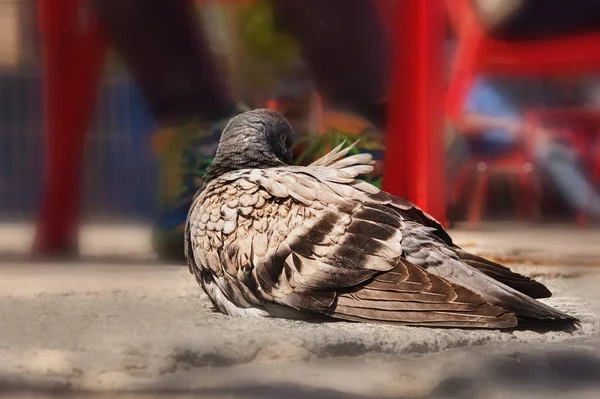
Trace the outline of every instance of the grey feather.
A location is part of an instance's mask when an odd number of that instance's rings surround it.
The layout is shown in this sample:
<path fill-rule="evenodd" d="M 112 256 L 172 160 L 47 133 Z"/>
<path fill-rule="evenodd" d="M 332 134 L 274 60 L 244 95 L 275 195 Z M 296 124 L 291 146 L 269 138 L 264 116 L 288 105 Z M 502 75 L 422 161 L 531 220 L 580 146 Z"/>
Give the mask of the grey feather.
<path fill-rule="evenodd" d="M 347 156 L 352 146 L 341 145 L 307 167 L 289 165 L 292 129 L 282 116 L 273 111 L 257 110 L 235 117 L 225 130 L 205 185 L 191 207 L 186 225 L 185 250 L 189 268 L 219 311 L 238 316 L 308 317 L 318 314 L 346 320 L 393 323 L 412 325 L 494 328 L 513 328 L 520 318 L 576 321 L 573 317 L 543 304 L 528 296 L 528 291 L 543 297 L 545 287 L 539 283 L 512 272 L 508 268 L 467 253 L 455 245 L 440 223 L 410 202 L 381 191 L 356 177 L 372 170 L 372 158 L 367 154 Z"/>

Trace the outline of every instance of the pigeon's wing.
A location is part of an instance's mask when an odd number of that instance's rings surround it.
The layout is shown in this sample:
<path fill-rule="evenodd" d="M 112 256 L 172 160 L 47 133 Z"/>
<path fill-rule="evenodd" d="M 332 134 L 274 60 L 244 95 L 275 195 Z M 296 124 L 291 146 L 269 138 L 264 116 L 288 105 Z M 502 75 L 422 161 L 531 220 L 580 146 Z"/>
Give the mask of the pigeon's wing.
<path fill-rule="evenodd" d="M 405 199 L 391 195 L 382 191 L 370 195 L 371 199 L 381 204 L 385 204 L 395 209 L 409 219 L 415 221 L 424 226 L 431 228 L 430 232 L 437 236 L 441 241 L 455 250 L 461 261 L 512 288 L 533 298 L 546 298 L 552 295 L 548 288 L 539 282 L 517 273 L 504 266 L 465 251 L 453 243 L 452 239 L 442 225 L 433 217 L 413 203 Z M 335 167 L 338 162 L 344 158 L 355 144 L 344 148 L 344 142 L 325 155 L 310 166 L 318 166 Z"/>
<path fill-rule="evenodd" d="M 409 325 L 452 327 L 505 328 L 516 326 L 517 322 L 515 315 L 506 311 L 500 307 L 491 305 L 477 294 L 459 285 L 451 283 L 409 262 L 405 259 L 401 259 L 398 265 L 389 272 L 378 274 L 366 283 L 338 295 L 333 311 L 337 318 L 359 321 L 398 323 Z"/>
<path fill-rule="evenodd" d="M 340 167 L 341 174 L 329 168 L 310 168 L 292 167 L 276 169 L 253 170 L 232 185 L 244 182 L 259 188 L 255 195 L 266 200 L 255 204 L 247 216 L 238 215 L 235 240 L 225 240 L 221 261 L 223 265 L 235 264 L 240 290 L 253 298 L 260 298 L 267 303 L 281 305 L 302 311 L 318 312 L 342 319 L 397 323 L 414 325 L 499 328 L 516 326 L 517 321 L 514 315 L 490 304 L 473 291 L 439 277 L 403 258 L 401 241 L 404 221 L 400 214 L 383 205 L 358 201 L 364 193 L 346 182 L 358 171 L 349 164 L 348 168 Z"/>
<path fill-rule="evenodd" d="M 468 252 L 458 247 L 456 251 L 459 256 L 461 261 L 483 272 L 487 275 L 528 296 L 538 299 L 551 297 L 552 293 L 544 284 L 515 272 L 505 266 Z"/>
<path fill-rule="evenodd" d="M 513 272 L 502 266 L 467 253 L 454 244 L 439 222 L 410 202 L 378 190 L 366 182 L 341 180 L 338 174 L 335 180 L 341 185 L 353 187 L 353 198 L 363 202 L 383 205 L 401 215 L 405 221 L 402 241 L 403 255 L 407 260 L 448 281 L 462 286 L 481 295 L 489 302 L 502 307 L 521 317 L 540 319 L 565 320 L 576 320 L 575 318 L 537 301 L 533 297 L 548 296 L 549 292 L 542 284 Z M 366 154 L 344 157 L 344 150 L 336 149 L 333 155 L 328 154 L 325 168 L 329 173 L 317 172 L 323 174 L 318 178 L 327 180 L 331 169 L 338 171 L 350 171 L 364 173 L 362 168 L 367 162 Z M 343 177 L 352 177 L 352 173 L 342 172 Z"/>
<path fill-rule="evenodd" d="M 548 290 L 542 284 L 513 272 L 505 267 L 468 253 L 439 236 L 439 228 L 434 224 L 424 224 L 421 219 L 416 221 L 402 210 L 408 206 L 396 198 L 382 191 L 374 195 L 367 195 L 372 201 L 393 208 L 400 214 L 405 216 L 405 226 L 402 243 L 404 256 L 411 262 L 426 269 L 430 272 L 451 282 L 459 284 L 479 294 L 492 304 L 498 305 L 520 317 L 538 319 L 561 320 L 576 320 L 571 316 L 566 314 L 535 300 L 534 297 L 543 297 L 548 296 Z M 434 219 L 429 216 L 423 216 L 428 219 Z"/>
<path fill-rule="evenodd" d="M 515 315 L 536 318 L 573 320 L 570 316 L 537 302 L 462 262 L 458 254 L 428 227 L 407 218 L 393 206 L 381 202 L 378 188 L 354 178 L 371 170 L 367 153 L 332 160 L 328 166 L 292 167 L 247 170 L 228 174 L 212 182 L 197 199 L 194 217 L 189 224 L 191 246 L 195 265 L 194 272 L 207 290 L 217 288 L 237 308 L 222 310 L 230 313 L 245 308 L 274 304 L 304 311 L 320 312 L 338 318 L 375 320 L 408 324 L 497 328 L 517 325 Z"/>
<path fill-rule="evenodd" d="M 408 219 L 415 221 L 424 226 L 431 228 L 430 234 L 433 234 L 445 244 L 452 248 L 459 257 L 462 262 L 477 269 L 496 280 L 520 292 L 533 298 L 546 298 L 551 296 L 552 294 L 546 286 L 539 282 L 515 272 L 504 266 L 468 252 L 453 243 L 451 238 L 447 232 L 437 220 L 413 203 L 405 199 L 391 195 L 382 191 L 374 195 L 371 195 L 371 199 L 394 208 Z"/>

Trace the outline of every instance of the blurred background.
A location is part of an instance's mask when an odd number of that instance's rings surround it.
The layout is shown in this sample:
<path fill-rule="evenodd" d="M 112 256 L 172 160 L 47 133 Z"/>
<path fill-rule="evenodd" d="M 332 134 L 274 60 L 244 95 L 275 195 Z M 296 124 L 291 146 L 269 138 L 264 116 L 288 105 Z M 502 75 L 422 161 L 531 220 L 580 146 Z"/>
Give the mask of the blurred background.
<path fill-rule="evenodd" d="M 600 315 L 598 290 L 600 261 L 600 0 L 0 0 L 0 392 L 27 399 L 29 390 L 50 393 L 52 397 L 81 397 L 84 392 L 113 391 L 102 397 L 124 397 L 116 391 L 142 391 L 145 397 L 352 397 L 487 398 L 491 397 L 598 398 L 600 365 Z M 305 165 L 343 141 L 361 139 L 357 151 L 372 153 L 377 162 L 374 173 L 363 179 L 412 201 L 443 222 L 458 245 L 546 283 L 554 294 L 547 303 L 582 318 L 577 332 L 440 330 L 383 325 L 230 318 L 214 312 L 208 299 L 182 265 L 183 227 L 190 203 L 215 152 L 221 130 L 233 115 L 257 107 L 274 108 L 285 114 L 297 132 L 296 160 Z"/>
<path fill-rule="evenodd" d="M 595 54 L 579 56 L 600 41 L 597 35 L 598 1 L 585 0 L 571 12 L 562 10 L 559 2 L 513 1 L 503 2 L 471 0 L 439 6 L 445 27 L 436 48 L 450 99 L 445 123 L 431 136 L 444 141 L 445 165 L 437 165 L 437 174 L 443 177 L 446 216 L 449 223 L 468 221 L 470 227 L 489 220 L 552 222 L 588 224 L 600 219 L 599 164 L 600 85 L 594 70 L 600 63 Z M 332 124 L 326 116 L 329 107 L 311 73 L 312 56 L 286 27 L 268 0 L 244 1 L 195 1 L 192 6 L 219 73 L 234 101 L 249 107 L 276 107 L 290 119 L 304 144 L 298 152 L 302 161 L 306 163 L 349 134 L 338 119 Z M 93 112 L 85 123 L 86 137 L 81 171 L 83 219 L 151 223 L 156 219 L 160 186 L 156 152 L 152 146 L 152 137 L 161 126 L 130 71 L 130 66 L 114 48 L 114 39 L 109 33 L 108 50 L 97 90 L 89 90 L 94 99 Z M 40 208 L 47 168 L 44 132 L 44 36 L 40 34 L 40 4 L 35 0 L 0 0 L 0 220 L 36 222 Z M 372 1 L 379 11 L 378 23 L 390 41 L 372 46 L 391 48 L 396 0 Z M 389 75 L 392 57 L 361 61 L 351 58 L 361 53 L 347 54 L 344 65 L 386 63 L 376 73 Z M 545 49 L 565 40 L 573 40 L 572 54 L 549 53 Z M 387 123 L 376 111 L 362 117 L 383 133 Z M 392 89 L 386 76 L 379 108 L 394 112 L 387 100 Z M 73 7 L 93 10 L 90 2 L 71 1 Z M 361 30 L 349 21 L 345 31 Z M 567 46 L 563 43 L 552 49 L 559 51 Z M 560 60 L 553 66 L 548 58 Z M 106 30 L 118 30 L 118 23 Z M 418 177 L 419 166 L 411 172 Z M 160 21 L 153 28 L 161 31 Z"/>

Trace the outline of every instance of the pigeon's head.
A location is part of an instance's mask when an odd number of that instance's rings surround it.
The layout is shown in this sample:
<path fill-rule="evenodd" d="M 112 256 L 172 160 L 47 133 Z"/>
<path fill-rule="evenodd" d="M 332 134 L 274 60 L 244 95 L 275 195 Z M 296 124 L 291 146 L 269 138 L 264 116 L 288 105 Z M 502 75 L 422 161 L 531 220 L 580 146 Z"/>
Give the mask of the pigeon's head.
<path fill-rule="evenodd" d="M 256 109 L 238 115 L 231 119 L 223 131 L 221 137 L 215 158 L 207 170 L 206 181 L 228 172 L 250 168 L 267 168 L 293 164 L 292 146 L 295 134 L 289 122 L 277 111 L 266 109 Z"/>

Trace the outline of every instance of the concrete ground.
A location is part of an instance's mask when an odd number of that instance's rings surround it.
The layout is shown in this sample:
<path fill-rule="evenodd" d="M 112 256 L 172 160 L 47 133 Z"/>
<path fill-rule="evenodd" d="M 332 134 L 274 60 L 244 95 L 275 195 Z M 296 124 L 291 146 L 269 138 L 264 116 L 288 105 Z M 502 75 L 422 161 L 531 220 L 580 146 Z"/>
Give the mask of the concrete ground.
<path fill-rule="evenodd" d="M 556 295 L 545 302 L 582 318 L 580 329 L 570 332 L 511 331 L 507 332 L 417 328 L 347 323 L 313 323 L 272 319 L 262 320 L 232 318 L 212 312 L 209 302 L 185 267 L 157 263 L 149 248 L 149 231 L 143 227 L 92 226 L 82 231 L 82 259 L 66 263 L 39 261 L 26 256 L 31 236 L 30 225 L 4 225 L 0 227 L 0 397 L 37 398 L 55 397 L 130 398 L 377 398 L 381 397 L 442 398 L 502 398 L 506 397 L 549 398 L 600 398 L 600 230 L 580 229 L 574 227 L 497 225 L 487 226 L 477 231 L 457 230 L 451 232 L 457 243 L 465 248 L 510 264 L 514 269 L 544 281 Z"/>

